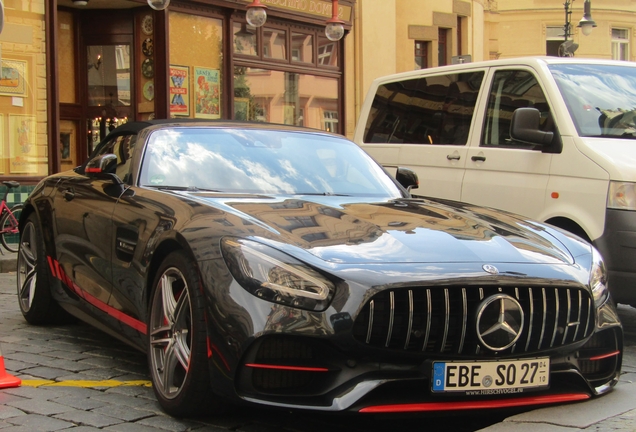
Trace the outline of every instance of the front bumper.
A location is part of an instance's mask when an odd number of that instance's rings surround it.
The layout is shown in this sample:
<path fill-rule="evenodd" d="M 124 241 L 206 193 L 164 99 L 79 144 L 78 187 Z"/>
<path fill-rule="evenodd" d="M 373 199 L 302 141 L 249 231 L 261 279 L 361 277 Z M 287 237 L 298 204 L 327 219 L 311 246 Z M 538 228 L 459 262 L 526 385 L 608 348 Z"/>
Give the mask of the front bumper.
<path fill-rule="evenodd" d="M 410 412 L 458 410 L 528 406 L 582 400 L 608 392 L 616 383 L 620 374 L 623 346 L 623 334 L 614 306 L 610 301 L 596 311 L 594 318 L 595 328 L 586 339 L 552 348 L 542 348 L 527 352 L 510 350 L 501 356 L 486 352 L 477 355 L 437 352 L 425 352 L 373 345 L 356 338 L 355 323 L 336 313 L 322 320 L 332 322 L 337 331 L 330 335 L 307 335 L 291 332 L 266 333 L 253 338 L 236 367 L 234 387 L 237 396 L 247 402 L 288 408 L 323 411 L 385 412 Z M 522 391 L 511 394 L 493 392 L 476 396 L 453 393 L 434 393 L 432 389 L 433 361 L 485 361 L 519 359 L 550 356 L 550 384 L 548 389 Z"/>
<path fill-rule="evenodd" d="M 622 346 L 622 332 L 618 326 L 596 333 L 586 344 L 571 352 L 551 355 L 550 388 L 539 391 L 526 391 L 513 394 L 497 394 L 474 396 L 450 394 L 435 394 L 431 391 L 432 373 L 432 360 L 415 359 L 389 362 L 378 362 L 366 355 L 338 352 L 328 343 L 310 338 L 271 335 L 261 338 L 251 347 L 238 371 L 236 383 L 237 392 L 244 400 L 255 403 L 289 408 L 328 411 L 395 412 L 435 411 L 525 406 L 582 400 L 607 392 L 617 381 L 620 370 Z"/>

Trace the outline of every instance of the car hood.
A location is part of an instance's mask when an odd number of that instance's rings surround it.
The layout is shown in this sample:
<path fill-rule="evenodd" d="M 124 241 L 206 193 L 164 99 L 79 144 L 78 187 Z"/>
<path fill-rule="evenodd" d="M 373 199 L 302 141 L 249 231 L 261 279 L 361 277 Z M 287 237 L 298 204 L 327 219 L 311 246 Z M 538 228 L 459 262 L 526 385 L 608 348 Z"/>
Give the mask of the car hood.
<path fill-rule="evenodd" d="M 327 262 L 343 264 L 382 263 L 447 263 L 452 262 L 573 263 L 573 258 L 564 245 L 546 231 L 542 225 L 522 219 L 518 216 L 492 209 L 436 200 L 404 199 L 381 202 L 351 202 L 351 198 L 329 197 L 249 200 L 215 199 L 214 206 L 241 217 L 243 227 L 251 226 L 242 234 L 254 238 L 254 224 L 264 228 L 267 235 L 255 235 L 263 241 L 283 250 L 301 248 Z"/>

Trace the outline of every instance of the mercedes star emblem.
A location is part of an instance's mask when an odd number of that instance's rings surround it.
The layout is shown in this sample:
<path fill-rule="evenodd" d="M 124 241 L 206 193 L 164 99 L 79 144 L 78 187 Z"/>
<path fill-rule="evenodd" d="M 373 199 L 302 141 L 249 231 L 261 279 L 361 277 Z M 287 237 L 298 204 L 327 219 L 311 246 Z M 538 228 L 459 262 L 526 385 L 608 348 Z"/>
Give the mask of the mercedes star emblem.
<path fill-rule="evenodd" d="M 499 273 L 498 269 L 494 266 L 489 264 L 486 264 L 482 266 L 483 270 L 487 272 L 488 273 L 495 275 Z"/>
<path fill-rule="evenodd" d="M 514 298 L 505 294 L 496 294 L 484 300 L 478 308 L 476 324 L 477 335 L 480 342 L 486 347 L 494 351 L 502 351 L 514 345 L 520 337 L 523 328 L 524 320 L 524 312 L 519 302 Z"/>

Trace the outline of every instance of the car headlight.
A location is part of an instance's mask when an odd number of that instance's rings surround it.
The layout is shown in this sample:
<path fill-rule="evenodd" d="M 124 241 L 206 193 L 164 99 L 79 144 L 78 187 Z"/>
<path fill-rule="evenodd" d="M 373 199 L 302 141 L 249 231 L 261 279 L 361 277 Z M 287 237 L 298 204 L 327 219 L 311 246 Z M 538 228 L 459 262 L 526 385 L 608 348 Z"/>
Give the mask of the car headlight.
<path fill-rule="evenodd" d="M 607 207 L 612 209 L 629 210 L 636 211 L 636 183 L 622 182 L 611 181 L 609 187 Z"/>
<path fill-rule="evenodd" d="M 327 308 L 335 291 L 335 285 L 322 275 L 301 262 L 277 250 L 259 243 L 243 239 L 223 238 L 221 244 L 224 258 L 234 278 L 250 293 L 265 300 L 303 309 L 321 311 Z"/>
<path fill-rule="evenodd" d="M 603 260 L 599 252 L 594 248 L 592 248 L 592 263 L 590 275 L 590 284 L 594 298 L 595 306 L 598 307 L 605 303 L 609 296 L 609 292 L 607 284 L 607 271 Z"/>

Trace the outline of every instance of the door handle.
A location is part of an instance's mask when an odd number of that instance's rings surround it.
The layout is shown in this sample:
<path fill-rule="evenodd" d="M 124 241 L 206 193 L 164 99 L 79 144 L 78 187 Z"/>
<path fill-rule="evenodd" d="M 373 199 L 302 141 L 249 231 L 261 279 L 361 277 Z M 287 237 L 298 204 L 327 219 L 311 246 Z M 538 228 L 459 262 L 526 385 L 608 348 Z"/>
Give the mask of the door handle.
<path fill-rule="evenodd" d="M 476 161 L 482 161 L 482 162 L 486 160 L 485 156 L 476 155 L 471 157 L 471 160 Z"/>
<path fill-rule="evenodd" d="M 445 157 L 449 160 L 460 160 L 460 155 L 458 154 L 450 154 Z"/>
<path fill-rule="evenodd" d="M 64 199 L 67 201 L 71 201 L 74 197 L 75 195 L 74 193 L 71 189 L 68 189 L 63 192 Z"/>

